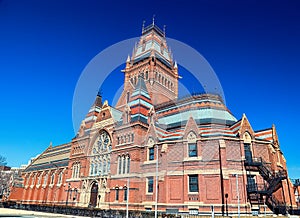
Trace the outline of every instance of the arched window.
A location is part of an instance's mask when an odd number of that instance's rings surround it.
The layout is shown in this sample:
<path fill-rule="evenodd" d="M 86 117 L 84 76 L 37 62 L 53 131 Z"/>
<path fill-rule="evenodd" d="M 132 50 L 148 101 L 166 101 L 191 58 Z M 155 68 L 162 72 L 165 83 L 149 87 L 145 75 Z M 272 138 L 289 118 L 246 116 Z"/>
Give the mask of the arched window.
<path fill-rule="evenodd" d="M 148 71 L 146 71 L 145 74 L 145 79 L 148 80 L 149 74 L 148 76 Z"/>
<path fill-rule="evenodd" d="M 247 132 L 245 132 L 244 136 L 243 134 L 244 145 L 245 161 L 251 163 L 252 161 L 252 154 L 251 137 L 249 133 Z"/>
<path fill-rule="evenodd" d="M 95 175 L 98 175 L 98 164 L 96 162 L 95 165 L 94 171 Z"/>
<path fill-rule="evenodd" d="M 106 131 L 101 131 L 97 137 L 95 141 L 92 149 L 91 158 L 92 160 L 90 166 L 90 175 L 103 175 L 108 173 L 110 169 L 111 168 L 108 168 L 107 160 L 109 159 L 111 150 L 112 148 L 112 144 L 110 136 Z M 118 136 L 118 143 L 122 143 L 122 138 Z"/>
<path fill-rule="evenodd" d="M 35 183 L 36 175 L 35 173 L 32 177 L 31 185 L 33 186 Z"/>
<path fill-rule="evenodd" d="M 130 173 L 130 156 L 127 156 L 127 174 Z"/>
<path fill-rule="evenodd" d="M 90 175 L 93 175 L 94 173 L 94 163 L 91 163 L 90 171 Z"/>
<path fill-rule="evenodd" d="M 74 163 L 72 169 L 72 178 L 79 178 L 80 172 L 80 163 Z"/>
<path fill-rule="evenodd" d="M 47 185 L 48 180 L 47 182 L 48 178 L 48 174 L 47 172 L 44 176 L 44 180 L 43 184 L 46 185 Z"/>
<path fill-rule="evenodd" d="M 107 165 L 106 160 L 104 160 L 103 165 L 103 174 L 105 175 L 107 172 Z"/>
<path fill-rule="evenodd" d="M 59 174 L 58 180 L 57 184 L 61 184 L 62 182 L 63 173 L 62 170 Z"/>
<path fill-rule="evenodd" d="M 126 103 L 129 103 L 130 97 L 130 93 L 128 91 L 126 94 Z"/>
<path fill-rule="evenodd" d="M 42 175 L 41 173 L 38 177 L 37 185 L 40 185 L 42 177 Z"/>
<path fill-rule="evenodd" d="M 102 175 L 103 170 L 102 167 L 103 167 L 102 160 L 101 160 L 99 164 L 99 175 Z"/>
<path fill-rule="evenodd" d="M 118 156 L 118 174 L 119 174 L 123 173 L 121 171 L 122 167 L 122 163 L 121 156 Z"/>
<path fill-rule="evenodd" d="M 122 168 L 122 173 L 125 174 L 126 166 L 126 159 L 124 155 L 122 157 L 122 166 L 123 170 Z"/>
<path fill-rule="evenodd" d="M 107 159 L 107 171 L 110 172 L 110 159 Z"/>
<path fill-rule="evenodd" d="M 51 180 L 50 183 L 51 185 L 54 184 L 55 175 L 54 171 L 51 176 Z"/>

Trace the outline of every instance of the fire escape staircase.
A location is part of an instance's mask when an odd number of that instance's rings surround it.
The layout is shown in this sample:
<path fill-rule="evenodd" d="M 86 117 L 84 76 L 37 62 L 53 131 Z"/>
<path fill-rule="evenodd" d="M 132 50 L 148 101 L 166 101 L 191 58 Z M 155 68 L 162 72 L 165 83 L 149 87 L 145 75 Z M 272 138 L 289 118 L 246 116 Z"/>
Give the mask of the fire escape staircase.
<path fill-rule="evenodd" d="M 245 166 L 247 170 L 258 170 L 260 174 L 266 182 L 263 184 L 259 184 L 255 183 L 251 184 L 247 184 L 247 191 L 249 200 L 251 204 L 262 204 L 265 200 L 265 203 L 274 213 L 279 214 L 286 214 L 287 210 L 285 203 L 277 200 L 273 194 L 277 190 L 282 187 L 282 181 L 287 178 L 287 174 L 285 170 L 281 170 L 275 173 L 269 168 L 268 164 L 263 161 L 262 158 L 254 158 L 250 161 L 245 160 Z"/>

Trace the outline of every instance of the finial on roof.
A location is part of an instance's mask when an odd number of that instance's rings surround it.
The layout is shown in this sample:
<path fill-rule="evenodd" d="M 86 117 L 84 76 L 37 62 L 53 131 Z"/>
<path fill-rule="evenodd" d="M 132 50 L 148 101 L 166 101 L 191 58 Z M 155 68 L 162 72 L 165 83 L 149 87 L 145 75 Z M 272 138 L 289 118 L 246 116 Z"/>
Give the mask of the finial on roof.
<path fill-rule="evenodd" d="M 143 20 L 142 29 L 142 34 L 144 32 L 145 24 L 145 20 Z"/>
<path fill-rule="evenodd" d="M 52 148 L 52 141 L 50 141 L 49 148 Z"/>
<path fill-rule="evenodd" d="M 153 27 L 155 24 L 155 14 L 153 14 L 152 23 Z"/>
<path fill-rule="evenodd" d="M 178 68 L 177 63 L 177 61 L 175 61 L 174 66 L 174 68 L 178 69 L 176 68 Z"/>
<path fill-rule="evenodd" d="M 126 63 L 130 62 L 130 56 L 129 53 L 126 61 Z"/>
<path fill-rule="evenodd" d="M 163 34 L 165 38 L 166 35 L 166 25 L 164 25 L 163 28 Z"/>

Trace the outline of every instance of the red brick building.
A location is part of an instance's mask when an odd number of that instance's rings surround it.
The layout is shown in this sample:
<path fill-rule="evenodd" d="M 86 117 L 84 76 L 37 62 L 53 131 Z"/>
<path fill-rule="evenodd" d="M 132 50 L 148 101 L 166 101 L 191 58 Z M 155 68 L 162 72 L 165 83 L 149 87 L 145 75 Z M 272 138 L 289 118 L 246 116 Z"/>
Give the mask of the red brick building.
<path fill-rule="evenodd" d="M 236 214 L 239 210 L 243 214 L 267 211 L 267 213 L 285 213 L 288 208 L 296 206 L 294 189 L 287 175 L 286 161 L 280 149 L 275 126 L 259 131 L 253 130 L 246 116 L 237 120 L 224 104 L 220 96 L 211 94 L 201 94 L 178 99 L 178 68 L 167 45 L 165 35 L 166 34 L 153 24 L 143 29 L 141 38 L 134 50 L 133 55 L 127 58 L 125 70 L 124 89 L 118 102 L 115 107 L 108 105 L 107 101 L 102 102 L 101 94 L 97 95 L 95 102 L 82 122 L 78 133 L 70 143 L 54 147 L 50 146 L 24 170 L 24 187 L 22 202 L 28 204 L 45 204 L 125 210 L 127 206 L 131 210 L 156 210 L 163 212 L 201 214 L 211 213 L 212 207 L 217 214 Z"/>
<path fill-rule="evenodd" d="M 294 187 L 294 191 L 296 206 L 297 204 L 297 209 L 300 209 L 300 179 L 295 179 L 293 183 Z"/>

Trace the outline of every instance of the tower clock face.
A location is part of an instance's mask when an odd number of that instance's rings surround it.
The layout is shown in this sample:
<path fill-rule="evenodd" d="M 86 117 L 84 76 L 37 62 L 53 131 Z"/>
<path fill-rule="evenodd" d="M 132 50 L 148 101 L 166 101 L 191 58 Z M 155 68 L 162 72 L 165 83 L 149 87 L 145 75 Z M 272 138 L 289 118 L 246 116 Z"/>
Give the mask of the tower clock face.
<path fill-rule="evenodd" d="M 109 150 L 111 147 L 111 141 L 109 136 L 107 132 L 104 131 L 100 133 L 100 136 L 99 134 L 97 141 L 96 139 L 97 146 L 94 147 L 94 149 L 96 150 L 95 148 L 97 148 L 98 152 L 103 151 Z M 97 152 L 97 151 L 94 151 L 94 153 Z"/>

